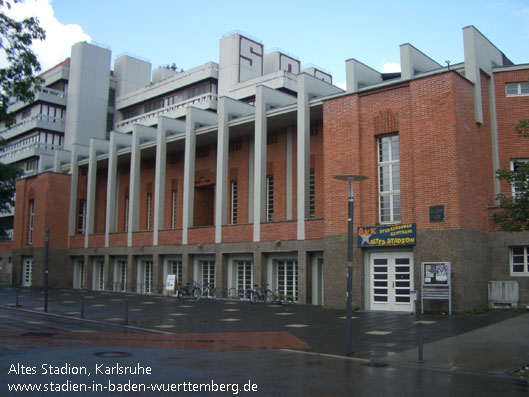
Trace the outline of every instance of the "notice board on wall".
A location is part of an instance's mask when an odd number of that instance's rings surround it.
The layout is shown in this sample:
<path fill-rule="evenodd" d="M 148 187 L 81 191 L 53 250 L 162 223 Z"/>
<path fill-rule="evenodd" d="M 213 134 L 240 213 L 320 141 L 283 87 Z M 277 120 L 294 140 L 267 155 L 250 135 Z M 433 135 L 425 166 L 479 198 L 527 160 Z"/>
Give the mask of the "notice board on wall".
<path fill-rule="evenodd" d="M 448 300 L 449 304 L 449 314 L 452 315 L 451 283 L 451 262 L 422 262 L 421 267 L 422 278 L 421 313 L 424 313 L 424 300 Z"/>

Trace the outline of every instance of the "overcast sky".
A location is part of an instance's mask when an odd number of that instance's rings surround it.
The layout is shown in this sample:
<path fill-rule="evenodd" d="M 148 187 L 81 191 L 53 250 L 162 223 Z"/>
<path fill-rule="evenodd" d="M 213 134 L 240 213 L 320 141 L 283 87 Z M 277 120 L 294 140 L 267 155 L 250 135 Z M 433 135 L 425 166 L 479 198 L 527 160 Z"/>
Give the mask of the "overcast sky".
<path fill-rule="evenodd" d="M 46 42 L 34 44 L 44 71 L 70 56 L 71 45 L 79 41 L 88 41 L 112 50 L 112 60 L 124 53 L 152 61 L 153 67 L 175 63 L 180 68 L 189 69 L 210 61 L 218 62 L 219 39 L 235 29 L 262 41 L 266 52 L 278 48 L 298 57 L 302 65 L 313 64 L 331 73 L 335 84 L 342 85 L 345 81 L 345 59 L 354 58 L 377 70 L 386 72 L 399 70 L 399 44 L 410 43 L 442 65 L 448 60 L 453 64 L 464 61 L 462 27 L 473 25 L 515 63 L 529 63 L 529 0 L 468 0 L 431 2 L 427 1 L 368 1 L 346 0 L 342 1 L 284 0 L 205 0 L 199 1 L 161 0 L 26 0 L 13 6 L 10 15 L 19 18 L 25 15 L 36 15 L 47 34 Z"/>

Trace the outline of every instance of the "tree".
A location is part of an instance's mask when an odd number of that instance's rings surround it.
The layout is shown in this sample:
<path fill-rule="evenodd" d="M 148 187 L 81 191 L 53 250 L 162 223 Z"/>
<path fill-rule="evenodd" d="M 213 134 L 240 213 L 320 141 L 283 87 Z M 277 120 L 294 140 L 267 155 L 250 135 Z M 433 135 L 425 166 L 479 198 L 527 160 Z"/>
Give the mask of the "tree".
<path fill-rule="evenodd" d="M 5 126 L 10 126 L 14 121 L 14 114 L 9 111 L 9 104 L 16 101 L 32 102 L 43 81 L 37 74 L 40 70 L 40 65 L 35 54 L 30 47 L 34 40 L 42 40 L 46 37 L 44 30 L 40 27 L 37 19 L 32 17 L 17 21 L 7 16 L 4 11 L 12 6 L 9 0 L 0 0 L 0 56 L 5 58 L 7 66 L 0 69 L 0 122 Z M 0 164 L 0 213 L 9 211 L 14 202 L 14 192 L 16 185 L 16 179 L 22 175 L 21 169 L 15 164 Z M 5 140 L 0 139 L 0 150 L 6 145 Z M 0 236 L 6 232 L 0 227 Z M 16 4 L 19 0 L 13 0 Z"/>
<path fill-rule="evenodd" d="M 43 80 L 36 74 L 40 71 L 40 65 L 35 54 L 30 47 L 34 40 L 42 40 L 46 37 L 44 30 L 39 26 L 38 19 L 33 17 L 26 18 L 21 21 L 17 21 L 5 15 L 4 10 L 11 8 L 11 3 L 6 0 L 0 0 L 0 48 L 7 61 L 7 66 L 0 69 L 0 120 L 9 126 L 14 120 L 13 114 L 8 111 L 9 104 L 15 101 L 30 102 L 34 100 L 35 93 L 39 90 Z M 19 0 L 14 0 L 15 4 Z"/>
<path fill-rule="evenodd" d="M 506 169 L 501 169 L 496 172 L 497 176 L 500 180 L 504 180 L 512 186 L 513 190 L 513 195 L 508 195 L 500 194 L 499 197 L 501 212 L 493 213 L 492 218 L 493 222 L 500 226 L 500 230 L 510 232 L 529 231 L 529 161 L 514 161 L 514 165 L 512 170 Z M 518 135 L 524 137 L 529 137 L 529 119 L 523 119 L 513 126 Z"/>

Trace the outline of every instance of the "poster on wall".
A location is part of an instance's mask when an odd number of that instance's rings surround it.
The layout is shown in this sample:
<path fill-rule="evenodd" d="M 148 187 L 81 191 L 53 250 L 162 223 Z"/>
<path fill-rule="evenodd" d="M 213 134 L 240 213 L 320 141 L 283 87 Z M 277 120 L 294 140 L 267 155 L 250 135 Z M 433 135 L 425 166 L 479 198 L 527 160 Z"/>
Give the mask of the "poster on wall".
<path fill-rule="evenodd" d="M 432 285 L 430 286 L 439 285 L 449 285 L 450 275 L 450 262 L 423 262 L 423 285 Z"/>
<path fill-rule="evenodd" d="M 414 245 L 417 243 L 416 238 L 416 223 L 410 224 L 402 224 L 396 225 L 360 227 L 358 229 L 357 245 L 360 247 L 379 247 L 386 246 L 409 245 Z"/>
<path fill-rule="evenodd" d="M 169 292 L 174 292 L 176 289 L 176 275 L 172 274 L 168 274 L 167 277 L 166 286 L 166 290 Z"/>

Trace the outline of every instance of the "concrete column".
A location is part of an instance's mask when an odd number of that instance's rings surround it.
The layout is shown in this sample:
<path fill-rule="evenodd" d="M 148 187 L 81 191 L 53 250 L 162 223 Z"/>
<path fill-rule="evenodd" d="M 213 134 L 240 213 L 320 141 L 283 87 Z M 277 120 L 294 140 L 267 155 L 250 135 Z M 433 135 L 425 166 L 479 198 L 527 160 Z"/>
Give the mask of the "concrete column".
<path fill-rule="evenodd" d="M 293 197 L 292 184 L 293 174 L 292 176 L 293 156 L 293 146 L 292 127 L 288 127 L 286 137 L 286 193 L 286 219 L 290 221 L 293 217 L 292 198 Z"/>
<path fill-rule="evenodd" d="M 183 218 L 182 244 L 187 244 L 188 238 L 188 229 L 193 226 L 194 202 L 195 174 L 196 140 L 195 130 L 197 125 L 212 125 L 217 124 L 218 120 L 217 114 L 196 108 L 188 107 L 186 114 L 186 136 L 185 149 L 184 172 Z"/>
<path fill-rule="evenodd" d="M 248 223 L 253 223 L 254 219 L 254 164 L 255 162 L 254 157 L 255 149 L 254 138 L 252 135 L 249 139 L 249 147 L 248 170 L 248 177 L 249 181 L 248 186 Z"/>
<path fill-rule="evenodd" d="M 266 191 L 267 138 L 267 124 L 265 95 L 263 86 L 256 87 L 255 114 L 254 167 L 254 215 L 253 242 L 260 242 L 260 226 L 263 221 L 266 214 L 266 201 L 264 196 Z"/>
<path fill-rule="evenodd" d="M 186 134 L 185 149 L 184 172 L 184 184 L 183 201 L 182 244 L 187 244 L 188 238 L 188 229 L 193 226 L 194 202 L 195 170 L 196 144 L 194 112 L 192 108 L 187 108 L 186 119 Z"/>
<path fill-rule="evenodd" d="M 165 118 L 160 118 L 158 125 L 157 132 L 156 160 L 155 177 L 154 205 L 153 230 L 153 245 L 158 246 L 158 231 L 163 229 L 164 209 L 165 185 L 167 149 L 166 135 Z"/>
<path fill-rule="evenodd" d="M 228 110 L 226 102 L 227 98 L 223 97 L 218 101 L 218 114 L 219 118 L 218 125 L 217 154 L 216 196 L 215 227 L 215 243 L 221 243 L 222 239 L 222 225 L 227 224 L 227 201 L 228 163 L 229 141 Z"/>
<path fill-rule="evenodd" d="M 117 186 L 117 155 L 115 133 L 113 130 L 110 135 L 110 142 L 108 166 L 107 187 L 107 198 L 105 234 L 105 247 L 109 247 L 109 234 L 115 232 L 115 218 L 113 215 L 116 211 L 116 202 L 115 202 Z"/>
<path fill-rule="evenodd" d="M 94 223 L 96 187 L 97 167 L 97 155 L 102 152 L 108 152 L 108 141 L 96 139 L 91 139 L 89 151 L 89 163 L 87 185 L 87 207 L 86 220 L 85 243 L 85 248 L 88 248 L 89 235 L 94 233 Z"/>
<path fill-rule="evenodd" d="M 72 145 L 72 155 L 70 163 L 70 172 L 72 175 L 72 183 L 70 187 L 70 208 L 68 222 L 68 231 L 70 236 L 75 236 L 75 221 L 77 213 L 77 186 L 79 182 L 79 166 L 77 162 L 78 158 L 79 145 Z M 70 243 L 70 239 L 68 239 L 68 246 Z M 87 148 L 83 146 L 83 148 Z"/>
<path fill-rule="evenodd" d="M 156 129 L 151 128 L 140 125 L 134 125 L 133 129 L 132 140 L 130 171 L 129 198 L 129 220 L 127 241 L 129 247 L 132 246 L 132 233 L 138 230 L 139 226 L 140 177 L 141 169 L 141 153 L 140 146 L 143 142 L 157 139 L 156 138 Z"/>
<path fill-rule="evenodd" d="M 131 147 L 131 136 L 127 134 L 123 134 L 112 131 L 110 136 L 108 170 L 107 185 L 107 199 L 105 237 L 105 246 L 109 248 L 109 234 L 116 232 L 117 212 L 117 192 L 119 184 L 117 172 L 118 157 L 117 152 L 122 147 Z"/>
<path fill-rule="evenodd" d="M 305 240 L 305 219 L 307 218 L 309 205 L 309 183 L 310 161 L 310 118 L 309 97 L 306 85 L 306 75 L 302 74 L 298 76 L 298 91 L 297 114 L 297 236 L 298 240 Z"/>

